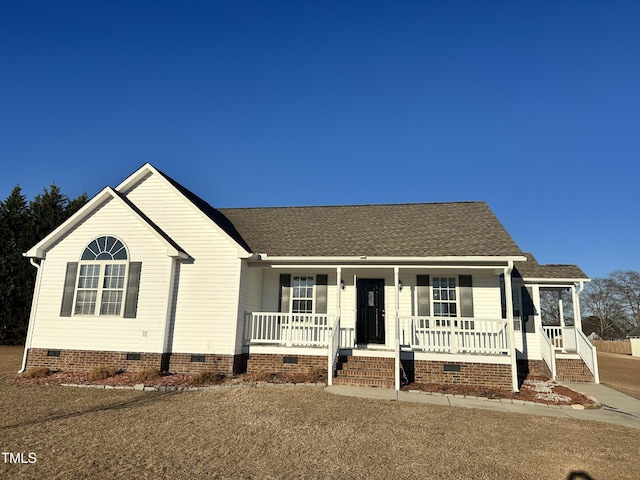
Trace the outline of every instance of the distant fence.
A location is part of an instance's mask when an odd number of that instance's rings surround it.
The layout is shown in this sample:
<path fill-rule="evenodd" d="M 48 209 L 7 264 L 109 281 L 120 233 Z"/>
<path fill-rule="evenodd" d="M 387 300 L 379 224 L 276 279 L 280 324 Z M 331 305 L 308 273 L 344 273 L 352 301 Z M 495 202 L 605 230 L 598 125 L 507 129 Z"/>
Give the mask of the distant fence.
<path fill-rule="evenodd" d="M 598 352 L 625 354 L 631 355 L 631 346 L 629 340 L 593 340 L 592 343 L 596 348 Z"/>

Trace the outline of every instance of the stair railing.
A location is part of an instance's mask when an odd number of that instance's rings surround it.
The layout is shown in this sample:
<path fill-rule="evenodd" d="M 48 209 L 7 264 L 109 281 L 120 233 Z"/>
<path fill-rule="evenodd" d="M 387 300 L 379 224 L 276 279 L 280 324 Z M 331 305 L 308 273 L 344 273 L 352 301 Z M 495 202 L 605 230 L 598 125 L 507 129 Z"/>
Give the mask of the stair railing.
<path fill-rule="evenodd" d="M 327 385 L 330 386 L 333 384 L 333 375 L 335 364 L 338 354 L 340 343 L 340 318 L 338 315 L 332 328 L 331 335 L 328 344 L 328 349 L 327 356 L 328 354 L 327 365 Z"/>

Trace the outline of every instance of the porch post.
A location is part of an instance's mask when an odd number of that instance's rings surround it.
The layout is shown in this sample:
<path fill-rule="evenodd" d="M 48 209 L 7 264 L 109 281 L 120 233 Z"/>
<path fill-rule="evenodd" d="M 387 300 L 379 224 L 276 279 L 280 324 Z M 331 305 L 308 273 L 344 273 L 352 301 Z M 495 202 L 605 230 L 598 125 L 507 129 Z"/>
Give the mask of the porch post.
<path fill-rule="evenodd" d="M 400 358 L 399 325 L 399 267 L 394 267 L 394 274 L 395 296 L 395 329 L 395 387 L 396 391 L 400 390 L 401 381 L 400 374 Z"/>
<path fill-rule="evenodd" d="M 513 301 L 511 275 L 513 268 L 513 261 L 509 261 L 508 266 L 504 270 L 505 295 L 506 311 L 507 329 L 509 337 L 509 346 L 511 361 L 512 383 L 512 388 L 514 392 L 519 391 L 518 379 L 517 362 L 515 343 L 515 333 L 513 323 Z"/>
<path fill-rule="evenodd" d="M 565 326 L 564 311 L 562 297 L 562 290 L 558 290 L 558 304 L 560 320 L 561 327 L 562 341 L 562 353 L 567 353 L 565 346 Z"/>
<path fill-rule="evenodd" d="M 336 311 L 336 312 L 339 318 L 340 317 L 342 313 L 342 288 L 340 288 L 340 283 L 342 280 L 342 267 L 336 267 L 336 286 L 338 290 L 338 303 Z"/>
<path fill-rule="evenodd" d="M 342 275 L 342 271 L 341 267 L 337 267 L 336 269 L 337 273 L 336 281 L 337 291 L 337 307 L 336 312 L 337 316 L 341 321 L 341 287 Z M 338 340 L 340 344 L 340 334 L 338 331 Z"/>
<path fill-rule="evenodd" d="M 574 313 L 574 325 L 576 329 L 582 330 L 581 316 L 580 305 L 580 295 L 584 288 L 584 282 L 580 281 L 579 283 L 572 288 L 573 307 Z"/>

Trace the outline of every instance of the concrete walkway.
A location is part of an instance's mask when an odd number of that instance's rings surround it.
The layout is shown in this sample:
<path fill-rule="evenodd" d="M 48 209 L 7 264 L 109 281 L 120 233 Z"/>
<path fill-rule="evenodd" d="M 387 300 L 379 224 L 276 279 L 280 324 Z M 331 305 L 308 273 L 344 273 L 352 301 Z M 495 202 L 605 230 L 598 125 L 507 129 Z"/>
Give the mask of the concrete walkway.
<path fill-rule="evenodd" d="M 592 409 L 575 409 L 569 406 L 549 406 L 507 399 L 501 400 L 493 400 L 447 395 L 436 395 L 430 394 L 361 387 L 335 386 L 326 387 L 326 391 L 333 394 L 363 398 L 411 402 L 445 406 L 482 409 L 506 412 L 606 422 L 632 428 L 640 429 L 640 400 L 631 397 L 599 384 L 579 383 L 562 383 L 567 387 L 584 394 L 594 397 L 602 404 L 602 408 Z"/>

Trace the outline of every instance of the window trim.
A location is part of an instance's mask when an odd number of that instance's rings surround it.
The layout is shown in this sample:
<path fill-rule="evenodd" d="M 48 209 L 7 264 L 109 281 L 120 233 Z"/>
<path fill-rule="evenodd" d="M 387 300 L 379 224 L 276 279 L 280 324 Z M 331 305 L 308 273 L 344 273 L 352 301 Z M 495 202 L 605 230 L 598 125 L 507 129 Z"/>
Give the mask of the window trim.
<path fill-rule="evenodd" d="M 124 242 L 119 238 L 113 235 L 102 235 L 93 239 L 86 245 L 81 254 L 78 262 L 77 267 L 72 304 L 72 317 L 100 317 L 123 318 L 126 306 L 130 269 L 130 265 L 129 250 Z M 105 237 L 105 246 L 108 246 L 108 239 L 113 239 L 111 246 L 119 242 L 124 250 L 126 259 L 96 259 L 92 260 L 86 259 L 83 260 L 88 250 L 97 257 L 108 251 L 104 249 L 96 254 L 90 247 Z M 84 266 L 98 266 L 99 269 L 98 276 L 97 288 L 79 288 L 81 272 Z M 122 288 L 105 287 L 105 283 L 107 271 L 107 267 L 113 265 L 124 266 L 124 272 L 122 276 Z M 78 297 L 79 293 L 85 291 L 96 291 L 95 304 L 93 308 L 93 313 L 88 313 L 78 312 Z M 121 292 L 118 309 L 118 313 L 102 313 L 105 293 L 111 291 L 117 291 Z"/>
<path fill-rule="evenodd" d="M 310 315 L 315 314 L 317 304 L 316 297 L 316 288 L 317 286 L 316 275 L 292 275 L 291 280 L 291 292 L 289 302 L 289 313 L 299 315 Z M 311 297 L 306 296 L 304 297 L 295 297 L 295 283 L 296 279 L 300 279 L 302 278 L 308 279 L 310 278 L 312 282 L 311 289 Z M 294 312 L 293 305 L 295 300 L 302 301 L 311 301 L 311 312 Z M 304 286 L 305 290 L 310 287 Z"/>
<path fill-rule="evenodd" d="M 435 317 L 447 319 L 452 318 L 460 318 L 459 311 L 460 313 L 459 296 L 459 279 L 454 276 L 433 276 L 431 282 L 431 309 L 432 315 L 435 319 Z M 442 287 L 435 287 L 435 281 L 436 279 L 440 280 L 444 278 L 448 280 L 453 279 L 455 283 L 454 289 L 456 298 L 453 301 L 449 300 L 435 299 L 436 290 L 440 290 Z M 456 311 L 455 315 L 450 315 L 436 314 L 436 309 L 435 307 L 436 303 L 443 303 L 454 304 Z M 447 287 L 447 290 L 451 290 L 451 287 Z"/>

